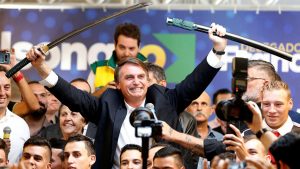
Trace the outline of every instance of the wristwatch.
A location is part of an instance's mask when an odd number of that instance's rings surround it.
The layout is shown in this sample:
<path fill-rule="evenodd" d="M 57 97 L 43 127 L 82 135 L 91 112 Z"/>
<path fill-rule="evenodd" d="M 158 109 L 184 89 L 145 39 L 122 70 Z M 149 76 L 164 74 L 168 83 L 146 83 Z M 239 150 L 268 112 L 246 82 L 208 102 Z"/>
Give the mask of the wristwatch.
<path fill-rule="evenodd" d="M 255 134 L 258 139 L 260 139 L 264 133 L 266 133 L 268 130 L 265 128 L 260 129 L 256 134 Z"/>
<path fill-rule="evenodd" d="M 212 49 L 213 53 L 215 53 L 217 55 L 224 55 L 225 53 L 225 51 L 216 51 L 213 47 Z"/>

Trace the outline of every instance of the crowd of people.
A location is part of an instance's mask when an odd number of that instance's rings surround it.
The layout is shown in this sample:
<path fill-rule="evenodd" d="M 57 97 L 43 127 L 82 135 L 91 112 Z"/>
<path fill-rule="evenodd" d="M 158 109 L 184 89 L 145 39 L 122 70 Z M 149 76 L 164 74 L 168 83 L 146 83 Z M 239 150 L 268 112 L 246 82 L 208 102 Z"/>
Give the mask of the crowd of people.
<path fill-rule="evenodd" d="M 223 37 L 227 30 L 220 25 L 212 24 L 207 35 L 212 42 L 212 49 L 197 67 L 172 89 L 167 88 L 167 79 L 163 68 L 153 63 L 147 62 L 147 58 L 139 52 L 141 37 L 139 29 L 135 24 L 125 23 L 117 26 L 114 37 L 115 49 L 110 59 L 96 62 L 91 65 L 91 72 L 89 80 L 78 78 L 68 82 L 54 72 L 45 62 L 46 55 L 35 46 L 29 50 L 26 56 L 40 76 L 42 81 L 28 81 L 20 71 L 15 74 L 12 79 L 18 87 L 22 97 L 21 101 L 15 102 L 11 101 L 12 89 L 12 81 L 5 76 L 5 72 L 13 67 L 17 63 L 13 50 L 11 50 L 11 64 L 0 64 L 0 132 L 4 132 L 3 137 L 0 141 L 0 167 L 25 169 L 29 168 L 42 169 L 65 169 L 69 168 L 86 169 L 92 168 L 99 169 L 139 169 L 143 168 L 152 169 L 223 169 L 240 168 L 259 169 L 263 168 L 272 169 L 286 168 L 291 169 L 300 169 L 300 164 L 297 160 L 297 153 L 300 146 L 300 119 L 298 113 L 292 110 L 293 106 L 293 101 L 289 87 L 279 76 L 271 63 L 260 60 L 248 60 L 247 90 L 242 97 L 245 105 L 251 114 L 251 119 L 247 121 L 233 119 L 226 121 L 217 117 L 213 121 L 209 121 L 209 117 L 215 117 L 216 106 L 221 101 L 234 99 L 234 93 L 224 88 L 215 92 L 212 99 L 205 90 L 223 65 L 221 59 L 228 41 Z M 161 134 L 150 139 L 147 160 L 143 159 L 144 149 L 141 138 L 135 135 L 136 130 L 129 120 L 131 113 L 136 109 L 150 103 L 154 105 L 154 113 L 161 125 Z M 226 112 L 234 111 L 235 107 L 229 107 Z"/>

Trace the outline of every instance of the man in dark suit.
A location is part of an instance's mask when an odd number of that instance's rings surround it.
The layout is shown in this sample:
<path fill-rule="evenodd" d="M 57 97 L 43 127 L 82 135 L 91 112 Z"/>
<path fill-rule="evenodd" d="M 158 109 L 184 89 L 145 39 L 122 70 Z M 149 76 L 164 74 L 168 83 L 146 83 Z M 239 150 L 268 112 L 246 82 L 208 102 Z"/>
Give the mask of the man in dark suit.
<path fill-rule="evenodd" d="M 43 79 L 40 83 L 48 87 L 48 90 L 56 96 L 61 102 L 69 107 L 73 111 L 82 112 L 83 116 L 98 126 L 97 134 L 95 142 L 97 154 L 97 160 L 95 168 L 103 168 L 107 169 L 114 168 L 118 168 L 119 164 L 119 159 L 120 149 L 128 143 L 141 145 L 141 139 L 134 136 L 134 128 L 130 125 L 129 118 L 130 113 L 137 107 L 142 107 L 147 103 L 153 103 L 155 106 L 155 111 L 158 118 L 165 121 L 174 128 L 180 130 L 181 128 L 178 119 L 178 112 L 182 112 L 190 103 L 200 95 L 209 84 L 219 70 L 222 65 L 220 58 L 227 44 L 227 40 L 213 35 L 214 31 L 220 36 L 224 36 L 226 31 L 222 26 L 212 24 L 208 34 L 213 43 L 213 49 L 209 54 L 195 69 L 195 70 L 173 89 L 168 89 L 158 85 L 151 85 L 149 88 L 148 72 L 143 62 L 135 58 L 130 58 L 119 64 L 115 71 L 115 81 L 117 85 L 117 90 L 113 89 L 109 89 L 99 98 L 94 97 L 87 93 L 77 89 L 56 75 L 45 63 L 45 56 L 34 47 L 27 53 L 27 57 Z"/>

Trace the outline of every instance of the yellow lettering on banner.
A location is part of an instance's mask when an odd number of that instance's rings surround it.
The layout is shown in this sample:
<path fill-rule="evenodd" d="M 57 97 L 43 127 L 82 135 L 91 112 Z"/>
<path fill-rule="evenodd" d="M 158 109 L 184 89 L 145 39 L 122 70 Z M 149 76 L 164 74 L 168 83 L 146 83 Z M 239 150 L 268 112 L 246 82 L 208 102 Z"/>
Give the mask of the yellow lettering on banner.
<path fill-rule="evenodd" d="M 296 43 L 295 46 L 295 52 L 300 53 L 300 43 Z"/>
<path fill-rule="evenodd" d="M 278 49 L 285 52 L 285 48 L 283 43 L 280 43 L 278 47 Z"/>
<path fill-rule="evenodd" d="M 286 52 L 288 53 L 292 53 L 294 51 L 294 47 L 292 43 L 287 43 L 286 46 Z"/>
<path fill-rule="evenodd" d="M 248 50 L 249 46 L 242 44 L 240 46 L 241 50 L 249 51 Z"/>
<path fill-rule="evenodd" d="M 155 56 L 155 64 L 160 65 L 158 66 L 164 67 L 166 63 L 166 54 L 163 48 L 157 45 L 151 44 L 145 46 L 140 50 L 140 54 L 141 53 L 148 58 L 148 56 L 152 54 L 153 55 Z"/>
<path fill-rule="evenodd" d="M 270 43 L 269 46 L 276 48 L 277 48 L 277 44 L 273 42 L 274 43 Z"/>
<path fill-rule="evenodd" d="M 293 43 L 289 42 L 285 43 L 268 42 L 264 42 L 265 45 L 272 47 L 285 52 L 290 53 L 300 53 L 300 45 L 299 41 L 298 43 Z M 243 44 L 241 44 L 240 47 L 241 50 L 247 51 L 252 53 L 259 52 L 264 52 L 258 49 L 256 49 L 252 47 L 247 46 Z"/>

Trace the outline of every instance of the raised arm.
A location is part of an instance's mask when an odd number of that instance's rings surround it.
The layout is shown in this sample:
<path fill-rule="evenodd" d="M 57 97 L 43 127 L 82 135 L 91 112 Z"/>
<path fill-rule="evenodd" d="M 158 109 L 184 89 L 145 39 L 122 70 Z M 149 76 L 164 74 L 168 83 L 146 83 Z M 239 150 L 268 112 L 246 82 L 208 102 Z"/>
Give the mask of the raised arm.
<path fill-rule="evenodd" d="M 170 100 L 173 100 L 174 105 L 177 106 L 177 112 L 181 112 L 194 100 L 201 95 L 201 94 L 207 87 L 211 82 L 220 69 L 222 65 L 223 65 L 221 61 L 222 53 L 225 49 L 227 44 L 227 40 L 221 37 L 225 35 L 226 29 L 220 25 L 212 24 L 209 30 L 209 39 L 213 42 L 212 48 L 207 57 L 194 69 L 192 73 L 187 76 L 184 80 L 176 85 L 175 89 L 168 92 Z M 217 34 L 218 36 L 213 35 L 213 32 Z"/>
<path fill-rule="evenodd" d="M 35 45 L 26 55 L 26 56 L 43 80 L 40 83 L 47 87 L 48 91 L 49 91 L 59 100 L 65 105 L 69 107 L 72 111 L 79 112 L 85 117 L 89 120 L 93 122 L 98 122 L 99 109 L 99 103 L 96 97 L 94 97 L 87 93 L 76 88 L 62 78 L 57 75 L 45 62 L 45 55 L 40 52 Z"/>
<path fill-rule="evenodd" d="M 12 112 L 22 117 L 26 116 L 27 115 L 31 112 L 39 109 L 41 107 L 40 106 L 37 99 L 32 91 L 29 86 L 23 74 L 19 71 L 13 76 L 13 79 L 17 85 L 20 91 L 22 98 L 21 102 L 16 103 L 13 107 Z M 5 67 L 7 70 L 11 69 L 15 64 L 16 66 L 16 60 L 15 51 L 13 48 L 11 51 L 10 60 L 10 64 L 1 64 L 1 66 Z"/>
<path fill-rule="evenodd" d="M 200 138 L 195 137 L 184 133 L 181 133 L 171 128 L 167 123 L 163 122 L 162 135 L 162 139 L 167 140 L 165 141 L 173 142 L 178 144 L 199 156 L 204 157 L 204 140 Z"/>

